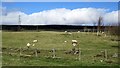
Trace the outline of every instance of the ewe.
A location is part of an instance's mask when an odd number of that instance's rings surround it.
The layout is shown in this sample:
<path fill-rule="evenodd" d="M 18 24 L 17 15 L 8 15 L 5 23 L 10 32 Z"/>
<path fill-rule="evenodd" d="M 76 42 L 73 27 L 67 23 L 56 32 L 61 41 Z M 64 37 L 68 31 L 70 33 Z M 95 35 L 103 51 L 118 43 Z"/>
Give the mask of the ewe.
<path fill-rule="evenodd" d="M 31 45 L 34 46 L 35 46 L 35 44 Z"/>
<path fill-rule="evenodd" d="M 67 33 L 67 31 L 64 32 Z"/>
<path fill-rule="evenodd" d="M 63 41 L 66 43 L 68 41 Z"/>
<path fill-rule="evenodd" d="M 72 35 L 72 33 L 68 32 L 69 35 Z"/>
<path fill-rule="evenodd" d="M 75 46 L 77 45 L 77 40 L 72 40 L 72 45 Z"/>
<path fill-rule="evenodd" d="M 80 31 L 77 32 L 80 33 Z"/>
<path fill-rule="evenodd" d="M 34 43 L 38 42 L 38 40 L 33 40 L 33 44 Z"/>
<path fill-rule="evenodd" d="M 104 34 L 104 32 L 101 33 Z"/>
<path fill-rule="evenodd" d="M 29 43 L 27 43 L 27 47 L 29 48 L 31 44 Z"/>

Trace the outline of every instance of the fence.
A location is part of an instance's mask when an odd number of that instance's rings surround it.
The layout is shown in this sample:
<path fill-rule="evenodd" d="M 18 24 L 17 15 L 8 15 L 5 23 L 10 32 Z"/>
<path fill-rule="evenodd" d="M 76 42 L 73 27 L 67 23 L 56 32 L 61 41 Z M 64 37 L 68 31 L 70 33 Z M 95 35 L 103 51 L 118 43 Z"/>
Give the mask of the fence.
<path fill-rule="evenodd" d="M 54 59 L 62 59 L 66 60 L 64 59 L 71 60 L 75 60 L 83 62 L 93 62 L 91 63 L 99 62 L 103 62 L 105 61 L 107 63 L 119 63 L 117 62 L 118 58 L 117 50 L 115 51 L 111 51 L 111 49 L 85 49 L 79 48 L 79 50 L 74 50 L 76 51 L 70 50 L 57 50 L 54 48 L 50 50 L 39 49 L 35 49 L 29 48 L 30 49 L 26 48 L 2 48 L 3 55 L 14 56 L 20 57 L 21 59 L 23 58 L 27 58 L 32 57 L 30 58 L 34 57 L 39 58 Z"/>

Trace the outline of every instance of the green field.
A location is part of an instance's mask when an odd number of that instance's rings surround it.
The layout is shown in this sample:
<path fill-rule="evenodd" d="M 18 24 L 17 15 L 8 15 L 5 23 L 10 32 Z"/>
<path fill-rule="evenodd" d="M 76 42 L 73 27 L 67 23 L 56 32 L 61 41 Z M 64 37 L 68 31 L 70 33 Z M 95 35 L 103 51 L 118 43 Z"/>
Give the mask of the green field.
<path fill-rule="evenodd" d="M 101 36 L 97 36 L 96 33 L 80 32 L 81 33 L 74 32 L 73 31 L 71 35 L 64 33 L 66 32 L 45 31 L 35 32 L 7 32 L 3 31 L 2 34 L 2 45 L 3 51 L 2 49 L 3 54 L 2 54 L 3 56 L 2 61 L 3 59 L 2 65 L 5 66 L 30 66 L 28 65 L 37 66 L 105 66 L 110 65 L 115 66 L 113 65 L 118 65 L 118 58 L 113 58 L 112 55 L 116 53 L 118 53 L 118 48 L 111 46 L 118 46 L 118 41 L 113 41 L 110 39 L 115 39 L 117 38 L 113 36 L 109 37 L 109 34 L 106 38 L 102 33 Z M 70 54 L 65 54 L 65 51 L 69 51 L 73 48 L 71 40 L 72 40 L 75 39 L 78 41 L 78 45 L 81 50 L 80 60 L 78 60 L 79 56 L 77 53 L 76 55 Z M 21 48 L 25 50 L 25 51 L 21 53 L 25 55 L 28 55 L 32 53 L 37 48 L 40 52 L 37 57 L 33 54 L 30 56 L 32 57 L 20 57 L 20 53 L 19 49 L 17 52 L 16 50 Z M 102 53 L 100 52 L 106 50 L 107 50 L 107 57 L 108 57 L 106 61 L 104 57 L 103 56 L 97 57 L 92 57 L 94 56 L 100 53 Z M 28 51 L 26 45 L 28 43 L 29 43 L 33 44 L 32 40 L 36 39 L 39 41 L 35 44 L 34 48 L 32 45 Z M 55 55 L 56 53 L 56 57 L 60 57 L 58 58 L 51 58 L 52 53 L 50 53 L 50 49 L 51 50 L 54 48 L 56 50 Z M 66 43 L 63 41 L 67 41 Z M 102 62 L 100 61 L 103 60 Z"/>

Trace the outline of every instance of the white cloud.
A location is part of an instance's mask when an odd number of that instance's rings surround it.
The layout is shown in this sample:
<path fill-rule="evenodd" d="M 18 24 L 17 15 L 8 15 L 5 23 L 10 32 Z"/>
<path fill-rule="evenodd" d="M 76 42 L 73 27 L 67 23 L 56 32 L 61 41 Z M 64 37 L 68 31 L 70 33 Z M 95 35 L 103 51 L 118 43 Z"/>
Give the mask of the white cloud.
<path fill-rule="evenodd" d="M 2 24 L 13 25 L 18 25 L 19 17 L 19 15 L 23 16 L 27 15 L 21 12 L 11 12 L 6 15 L 3 15 L 2 18 Z"/>
<path fill-rule="evenodd" d="M 58 8 L 60 9 L 56 9 L 41 11 L 42 12 L 33 13 L 28 15 L 22 12 L 17 12 L 19 11 L 13 12 L 11 12 L 6 15 L 4 15 L 2 16 L 3 20 L 2 23 L 5 24 L 13 24 L 17 25 L 19 20 L 18 16 L 21 15 L 21 24 L 24 25 L 48 25 L 53 24 L 60 25 L 58 24 L 63 25 L 73 25 L 88 24 L 92 24 L 96 22 L 97 23 L 99 16 L 101 16 L 105 19 L 102 20 L 104 20 L 103 22 L 107 24 L 110 23 L 117 23 L 118 17 L 117 11 L 115 11 L 107 13 L 108 9 L 104 9 L 98 8 L 100 9 L 92 8 L 81 8 L 70 10 L 71 9 L 62 8 Z"/>
<path fill-rule="evenodd" d="M 106 13 L 103 19 L 105 20 L 103 21 L 107 23 L 104 24 L 108 25 L 113 24 L 118 24 L 118 11 L 113 11 L 109 13 Z"/>
<path fill-rule="evenodd" d="M 0 15 L 5 15 L 6 13 L 6 7 L 4 7 L 0 6 Z"/>

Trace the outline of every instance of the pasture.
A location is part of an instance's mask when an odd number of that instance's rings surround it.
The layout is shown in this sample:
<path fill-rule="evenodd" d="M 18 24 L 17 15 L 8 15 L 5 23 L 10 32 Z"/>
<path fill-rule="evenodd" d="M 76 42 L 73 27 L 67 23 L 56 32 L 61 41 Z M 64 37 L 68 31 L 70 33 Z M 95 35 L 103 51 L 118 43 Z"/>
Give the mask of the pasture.
<path fill-rule="evenodd" d="M 115 46 L 118 46 L 118 41 L 114 41 L 110 39 L 115 39 L 118 37 L 112 36 L 110 37 L 108 34 L 105 38 L 104 34 L 101 33 L 101 36 L 97 36 L 96 33 L 88 32 L 70 32 L 73 34 L 67 34 L 64 32 L 49 31 L 31 32 L 9 32 L 3 31 L 2 34 L 2 57 L 3 55 L 2 61 L 3 59 L 2 64 L 4 66 L 41 66 L 111 66 L 118 65 L 118 57 L 112 57 L 116 52 L 118 55 L 118 48 Z M 78 41 L 78 48 L 80 48 L 81 53 L 80 55 L 76 54 L 65 54 L 66 51 L 70 51 L 73 48 L 71 40 L 75 40 L 74 39 Z M 35 40 L 35 39 L 39 41 L 35 43 L 34 42 L 35 46 L 32 46 L 28 49 L 26 45 L 27 45 L 27 43 L 33 44 L 33 42 L 31 41 Z M 101 51 L 104 51 L 107 50 L 107 61 L 106 59 L 103 55 L 99 56 L 96 55 L 101 54 Z M 50 51 L 54 48 L 56 50 L 55 54 L 57 58 L 54 58 L 50 57 L 54 54 Z M 36 49 L 41 52 L 39 53 L 37 53 L 37 58 L 35 53 L 34 53 Z M 20 53 L 24 55 L 31 55 L 26 57 L 21 57 L 20 54 Z M 78 60 L 79 58 L 80 56 L 80 60 Z"/>

